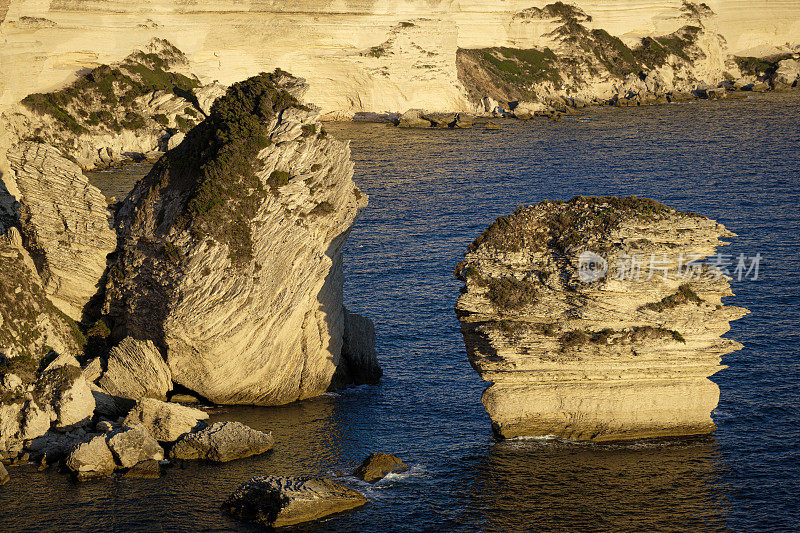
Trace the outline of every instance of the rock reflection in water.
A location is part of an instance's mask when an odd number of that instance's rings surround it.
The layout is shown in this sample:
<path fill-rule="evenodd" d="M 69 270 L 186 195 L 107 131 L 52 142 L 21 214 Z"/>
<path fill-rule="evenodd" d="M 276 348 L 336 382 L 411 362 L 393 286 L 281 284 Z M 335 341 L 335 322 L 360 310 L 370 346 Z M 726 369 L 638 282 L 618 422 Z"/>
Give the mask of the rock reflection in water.
<path fill-rule="evenodd" d="M 552 440 L 509 440 L 495 444 L 479 471 L 473 503 L 484 510 L 486 531 L 607 530 L 611 531 L 634 530 L 724 530 L 724 509 L 718 492 L 714 488 L 717 477 L 717 454 L 713 437 L 620 444 L 583 444 Z"/>

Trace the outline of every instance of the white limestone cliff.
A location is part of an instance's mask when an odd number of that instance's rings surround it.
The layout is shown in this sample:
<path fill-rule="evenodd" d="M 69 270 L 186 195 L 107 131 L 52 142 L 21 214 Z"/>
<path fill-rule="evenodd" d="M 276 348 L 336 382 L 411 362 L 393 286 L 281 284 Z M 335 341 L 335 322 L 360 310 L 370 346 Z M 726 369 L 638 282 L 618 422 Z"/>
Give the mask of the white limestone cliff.
<path fill-rule="evenodd" d="M 728 279 L 713 265 L 686 268 L 689 262 L 711 256 L 722 243 L 719 238 L 733 235 L 720 224 L 701 216 L 679 212 L 651 200 L 577 197 L 569 202 L 547 202 L 519 209 L 512 215 L 499 219 L 474 242 L 455 272 L 466 284 L 456 306 L 470 362 L 483 379 L 491 383 L 481 398 L 498 437 L 553 435 L 572 439 L 600 441 L 707 433 L 715 428 L 709 413 L 718 405 L 719 387 L 707 378 L 721 369 L 720 357 L 741 347 L 740 343 L 720 336 L 729 330 L 729 322 L 748 313 L 744 309 L 723 305 L 721 298 L 732 295 Z"/>
<path fill-rule="evenodd" d="M 73 80 L 80 70 L 119 60 L 155 36 L 168 39 L 187 54 L 194 70 L 204 82 L 215 80 L 227 84 L 278 66 L 310 80 L 309 100 L 316 102 L 327 116 L 348 118 L 359 112 L 386 112 L 422 108 L 432 111 L 472 111 L 456 74 L 455 58 L 458 48 L 512 47 L 527 48 L 543 46 L 543 34 L 552 30 L 551 22 L 527 23 L 518 15 L 533 7 L 543 8 L 547 0 L 474 0 L 310 1 L 191 2 L 187 0 L 157 0 L 149 3 L 85 0 L 1 0 L 0 5 L 0 109 L 33 92 L 53 90 Z M 744 0 L 708 0 L 708 4 L 716 14 L 712 30 L 724 38 L 731 53 L 739 55 L 768 55 L 800 43 L 800 4 L 793 0 L 777 0 L 755 5 Z M 601 28 L 631 44 L 644 37 L 670 34 L 685 23 L 680 20 L 682 1 L 674 0 L 577 1 L 573 3 L 592 17 L 591 29 Z M 371 53 L 383 47 L 387 54 Z"/>

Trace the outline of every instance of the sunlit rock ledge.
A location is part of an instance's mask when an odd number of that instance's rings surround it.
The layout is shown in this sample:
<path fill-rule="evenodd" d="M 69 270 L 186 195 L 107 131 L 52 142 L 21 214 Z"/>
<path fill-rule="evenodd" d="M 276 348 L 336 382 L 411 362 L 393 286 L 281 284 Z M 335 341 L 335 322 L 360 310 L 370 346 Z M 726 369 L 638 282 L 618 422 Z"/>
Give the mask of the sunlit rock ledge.
<path fill-rule="evenodd" d="M 721 370 L 720 357 L 741 347 L 740 343 L 720 336 L 729 330 L 729 322 L 745 315 L 747 310 L 722 304 L 721 298 L 732 295 L 728 279 L 714 266 L 682 268 L 689 261 L 713 256 L 723 237 L 734 236 L 719 223 L 698 215 L 682 213 L 651 200 L 577 197 L 569 202 L 547 202 L 520 209 L 494 223 L 470 247 L 455 274 L 466 283 L 456 306 L 470 362 L 483 379 L 492 383 L 481 397 L 496 435 L 503 437 L 546 435 L 594 441 L 702 434 L 715 429 L 710 414 L 717 404 L 720 390 L 708 377 Z M 634 255 L 644 263 L 638 280 L 625 265 Z M 649 258 L 658 260 L 656 274 L 649 276 Z M 586 271 L 590 259 L 594 259 L 596 271 Z"/>

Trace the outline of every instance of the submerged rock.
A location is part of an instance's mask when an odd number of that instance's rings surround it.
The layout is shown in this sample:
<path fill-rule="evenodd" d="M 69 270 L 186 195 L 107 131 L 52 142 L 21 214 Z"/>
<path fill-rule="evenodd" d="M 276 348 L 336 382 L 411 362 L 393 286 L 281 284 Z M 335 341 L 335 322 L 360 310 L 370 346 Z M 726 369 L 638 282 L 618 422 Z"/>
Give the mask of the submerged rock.
<path fill-rule="evenodd" d="M 342 247 L 358 212 L 368 201 L 352 182 L 353 166 L 347 145 L 328 137 L 318 120 L 318 111 L 299 102 L 306 89 L 304 82 L 277 70 L 236 84 L 212 106 L 209 118 L 190 132 L 179 146 L 169 151 L 137 185 L 119 209 L 117 218 L 119 247 L 109 269 L 104 310 L 116 334 L 152 340 L 164 354 L 174 382 L 217 404 L 279 405 L 321 394 L 329 389 L 338 368 L 346 364 L 342 354 L 344 330 Z"/>
<path fill-rule="evenodd" d="M 170 452 L 170 457 L 174 459 L 193 460 L 197 459 L 221 462 L 230 461 L 264 453 L 272 449 L 274 441 L 271 433 L 258 431 L 238 422 L 218 422 L 209 427 L 194 433 L 186 434 L 176 442 Z"/>
<path fill-rule="evenodd" d="M 373 453 L 368 457 L 354 470 L 353 475 L 358 478 L 369 483 L 374 483 L 382 479 L 391 473 L 400 473 L 409 470 L 408 466 L 398 457 L 392 454 L 384 453 Z"/>
<path fill-rule="evenodd" d="M 578 197 L 568 202 L 546 202 L 520 209 L 496 222 L 473 243 L 455 273 L 466 285 L 456 307 L 470 362 L 483 379 L 492 383 L 481 398 L 498 436 L 553 435 L 575 439 L 607 440 L 705 433 L 715 428 L 709 414 L 716 407 L 720 389 L 706 378 L 721 369 L 720 356 L 741 348 L 739 342 L 719 337 L 729 329 L 729 322 L 746 314 L 746 309 L 722 305 L 721 298 L 732 295 L 728 281 L 714 265 L 686 267 L 689 261 L 710 257 L 722 243 L 719 238 L 733 235 L 720 224 L 699 215 L 681 213 L 650 199 Z"/>
<path fill-rule="evenodd" d="M 223 511 L 240 520 L 250 521 L 269 527 L 282 527 L 315 520 L 329 515 L 353 509 L 364 505 L 367 501 L 363 494 L 341 484 L 325 478 L 293 478 L 274 476 L 260 476 L 252 478 L 237 489 L 222 506 Z"/>
<path fill-rule="evenodd" d="M 10 476 L 7 471 L 4 465 L 0 461 L 0 486 L 4 485 L 5 484 L 9 481 L 10 481 Z"/>
<path fill-rule="evenodd" d="M 134 426 L 141 423 L 158 442 L 174 442 L 184 434 L 200 428 L 204 425 L 201 421 L 208 418 L 208 414 L 200 410 L 171 403 L 164 402 L 150 398 L 141 398 L 127 416 L 124 422 L 125 426 Z"/>
<path fill-rule="evenodd" d="M 137 464 L 124 473 L 123 477 L 127 478 L 142 479 L 157 479 L 163 475 L 163 469 L 160 462 L 157 460 L 146 460 Z"/>

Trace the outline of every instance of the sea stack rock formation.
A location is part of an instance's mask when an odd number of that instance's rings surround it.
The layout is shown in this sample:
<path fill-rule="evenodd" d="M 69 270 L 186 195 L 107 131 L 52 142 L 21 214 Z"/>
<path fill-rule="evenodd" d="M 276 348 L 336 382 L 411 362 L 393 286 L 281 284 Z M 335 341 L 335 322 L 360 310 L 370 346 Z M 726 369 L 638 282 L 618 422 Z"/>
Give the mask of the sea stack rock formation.
<path fill-rule="evenodd" d="M 732 295 L 728 279 L 712 262 L 697 263 L 714 255 L 722 237 L 734 236 L 721 225 L 700 215 L 679 212 L 650 199 L 577 197 L 568 202 L 543 202 L 535 206 L 518 208 L 512 215 L 497 220 L 470 247 L 455 273 L 466 284 L 456 306 L 470 362 L 484 380 L 491 382 L 481 398 L 498 437 L 553 435 L 566 438 L 597 441 L 709 433 L 715 427 L 710 416 L 718 401 L 719 388 L 707 378 L 721 369 L 720 357 L 742 347 L 738 342 L 719 337 L 729 330 L 729 322 L 747 314 L 745 309 L 723 305 L 720 298 Z"/>
<path fill-rule="evenodd" d="M 348 145 L 328 137 L 318 122 L 318 110 L 299 101 L 307 90 L 305 82 L 278 70 L 235 84 L 214 104 L 207 119 L 187 133 L 182 143 L 167 153 L 127 197 L 117 211 L 118 248 L 109 264 L 104 311 L 116 338 L 151 339 L 163 353 L 174 381 L 217 404 L 278 405 L 317 395 L 364 374 L 363 368 L 351 368 L 347 362 L 361 361 L 371 369 L 370 382 L 381 376 L 375 361 L 362 361 L 370 351 L 352 335 L 368 330 L 357 315 L 347 315 L 342 305 L 343 274 L 341 249 L 359 210 L 368 202 L 352 181 L 353 170 Z M 344 336 L 359 353 L 342 353 Z"/>

